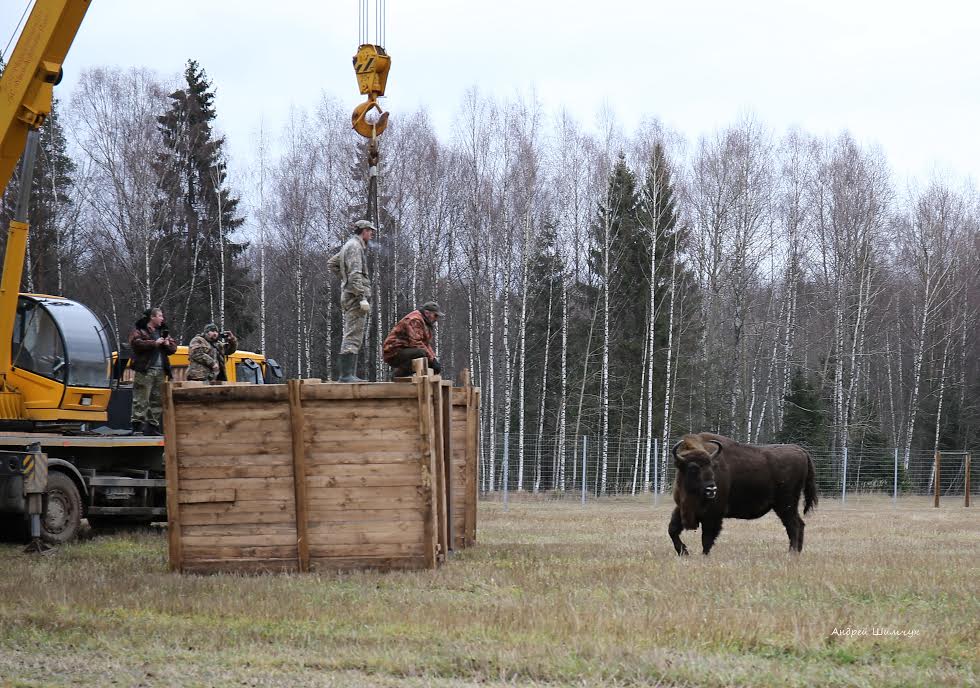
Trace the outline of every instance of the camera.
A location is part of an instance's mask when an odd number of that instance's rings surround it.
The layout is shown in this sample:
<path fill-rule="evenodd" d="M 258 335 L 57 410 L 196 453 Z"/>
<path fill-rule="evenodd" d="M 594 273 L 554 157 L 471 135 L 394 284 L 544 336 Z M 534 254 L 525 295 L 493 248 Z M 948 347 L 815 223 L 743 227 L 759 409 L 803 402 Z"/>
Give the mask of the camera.
<path fill-rule="evenodd" d="M 230 333 L 229 331 L 221 331 L 218 336 L 219 339 L 223 341 L 228 339 L 227 338 L 229 337 Z"/>
<path fill-rule="evenodd" d="M 162 328 L 160 332 L 160 336 L 165 339 L 170 337 L 170 333 L 169 329 L 164 327 L 165 328 Z"/>

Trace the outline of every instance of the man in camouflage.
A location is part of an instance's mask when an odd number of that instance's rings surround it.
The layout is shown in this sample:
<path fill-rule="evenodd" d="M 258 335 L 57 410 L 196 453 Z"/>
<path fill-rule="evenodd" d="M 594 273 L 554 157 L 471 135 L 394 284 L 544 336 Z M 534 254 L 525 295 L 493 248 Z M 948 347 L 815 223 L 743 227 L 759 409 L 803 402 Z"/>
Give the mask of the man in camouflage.
<path fill-rule="evenodd" d="M 227 356 L 237 351 L 237 339 L 231 331 L 220 332 L 218 326 L 213 323 L 209 323 L 201 334 L 194 337 L 189 344 L 189 364 L 187 372 L 187 380 L 204 381 L 227 380 L 225 365 Z"/>
<path fill-rule="evenodd" d="M 412 361 L 417 358 L 425 358 L 430 368 L 437 374 L 441 372 L 441 367 L 432 345 L 433 335 L 433 326 L 443 314 L 436 302 L 429 301 L 405 316 L 395 325 L 384 341 L 383 346 L 383 359 L 393 370 L 392 377 L 406 377 L 413 374 Z"/>
<path fill-rule="evenodd" d="M 340 374 L 338 382 L 365 382 L 356 376 L 358 354 L 364 339 L 365 328 L 370 308 L 369 298 L 371 291 L 371 286 L 366 251 L 376 229 L 369 220 L 358 220 L 354 225 L 354 234 L 344 245 L 339 252 L 328 260 L 328 269 L 341 280 L 342 289 L 341 304 L 343 315 L 343 337 L 338 364 Z"/>
<path fill-rule="evenodd" d="M 164 316 L 161 308 L 150 308 L 145 311 L 143 317 L 135 323 L 129 334 L 128 340 L 133 353 L 131 364 L 134 371 L 133 393 L 131 421 L 133 432 L 155 435 L 162 435 L 162 405 L 160 391 L 163 381 L 171 377 L 169 358 L 176 350 L 176 342 L 169 335 L 163 326 Z"/>

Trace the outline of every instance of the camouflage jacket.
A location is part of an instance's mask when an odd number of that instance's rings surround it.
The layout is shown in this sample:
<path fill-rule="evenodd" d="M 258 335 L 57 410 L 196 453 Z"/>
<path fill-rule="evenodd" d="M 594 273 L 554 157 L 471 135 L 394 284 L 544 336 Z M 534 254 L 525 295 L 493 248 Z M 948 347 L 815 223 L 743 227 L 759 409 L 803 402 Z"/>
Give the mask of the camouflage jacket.
<path fill-rule="evenodd" d="M 359 235 L 354 235 L 346 242 L 339 252 L 329 259 L 327 265 L 332 274 L 338 276 L 341 280 L 343 291 L 352 293 L 365 299 L 369 298 L 371 291 L 371 285 L 366 252 L 366 245 Z"/>
<path fill-rule="evenodd" d="M 435 359 L 435 353 L 432 347 L 433 332 L 432 327 L 425 319 L 419 310 L 414 310 L 401 319 L 394 327 L 383 342 L 383 360 L 388 363 L 392 363 L 398 352 L 404 349 L 415 348 L 423 349 L 427 352 L 430 363 Z"/>
<path fill-rule="evenodd" d="M 227 356 L 237 350 L 237 339 L 231 334 L 226 341 L 219 339 L 212 343 L 201 333 L 192 339 L 188 347 L 189 361 L 186 380 L 209 381 L 226 379 L 225 370 L 225 363 Z M 218 371 L 214 372 L 214 363 L 218 363 Z"/>

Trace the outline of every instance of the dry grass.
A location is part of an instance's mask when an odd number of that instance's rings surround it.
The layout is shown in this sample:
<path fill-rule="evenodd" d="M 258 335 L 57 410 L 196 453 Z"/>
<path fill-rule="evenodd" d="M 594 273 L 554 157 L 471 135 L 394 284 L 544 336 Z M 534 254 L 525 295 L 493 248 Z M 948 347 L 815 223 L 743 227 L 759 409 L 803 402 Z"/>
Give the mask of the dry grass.
<path fill-rule="evenodd" d="M 977 685 L 980 614 L 976 583 L 980 572 L 980 512 L 951 503 L 936 511 L 927 499 L 908 498 L 893 508 L 889 499 L 849 500 L 845 507 L 828 500 L 809 516 L 803 556 L 788 555 L 786 536 L 774 515 L 755 522 L 728 521 L 711 557 L 676 558 L 666 533 L 670 505 L 628 500 L 589 503 L 524 500 L 481 504 L 479 544 L 435 572 L 255 577 L 173 575 L 166 572 L 166 537 L 158 532 L 116 534 L 65 547 L 49 558 L 27 558 L 14 545 L 0 545 L 0 685 L 251 686 L 458 686 L 462 685 L 895 686 Z M 873 628 L 916 632 L 914 637 L 873 636 Z M 868 636 L 834 636 L 834 629 L 868 629 Z M 699 551 L 699 533 L 683 535 L 692 551 Z"/>

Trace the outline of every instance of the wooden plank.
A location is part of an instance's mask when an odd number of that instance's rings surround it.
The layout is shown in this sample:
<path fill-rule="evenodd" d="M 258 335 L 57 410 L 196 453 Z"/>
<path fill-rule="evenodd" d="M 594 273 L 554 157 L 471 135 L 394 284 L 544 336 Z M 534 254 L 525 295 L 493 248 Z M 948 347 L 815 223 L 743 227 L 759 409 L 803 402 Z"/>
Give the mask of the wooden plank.
<path fill-rule="evenodd" d="M 431 563 L 426 553 L 430 548 L 420 543 L 390 544 L 336 544 L 325 547 L 311 546 L 311 557 L 329 557 L 333 556 L 346 557 L 385 556 L 389 557 L 400 556 L 421 556 L 425 558 L 427 568 L 431 568 Z"/>
<path fill-rule="evenodd" d="M 315 524 L 331 524 L 336 527 L 344 527 L 361 524 L 388 523 L 392 522 L 422 524 L 423 518 L 417 509 L 360 509 L 356 510 L 325 510 L 310 514 L 310 528 Z"/>
<path fill-rule="evenodd" d="M 256 422 L 275 422 L 284 423 L 288 421 L 288 408 L 281 404 L 259 404 L 252 402 L 247 404 L 226 402 L 219 404 L 182 404 L 177 422 L 179 430 L 183 424 L 204 423 L 221 427 L 234 426 Z"/>
<path fill-rule="evenodd" d="M 216 465 L 196 467 L 181 466 L 181 477 L 188 480 L 200 480 L 226 478 L 286 478 L 291 479 L 293 475 L 292 465 L 276 464 L 263 464 L 261 465 Z"/>
<path fill-rule="evenodd" d="M 174 397 L 175 403 L 220 403 L 232 401 L 273 403 L 274 402 L 286 402 L 288 398 L 287 384 L 275 384 L 257 385 L 250 385 L 231 385 L 196 387 L 184 387 L 174 390 Z"/>
<path fill-rule="evenodd" d="M 295 543 L 295 527 L 290 523 L 282 523 L 278 524 L 269 524 L 262 528 L 261 533 L 257 532 L 252 524 L 217 524 L 190 526 L 184 525 L 184 536 L 211 536 L 216 538 L 223 537 L 239 536 L 259 538 L 269 536 L 285 536 Z"/>
<path fill-rule="evenodd" d="M 260 446 L 217 444 L 209 449 L 206 445 L 189 446 L 185 445 L 179 448 L 179 459 L 180 465 L 192 466 L 209 465 L 235 465 L 292 464 L 291 448 L 286 442 L 279 444 L 271 444 Z"/>
<path fill-rule="evenodd" d="M 421 449 L 421 437 L 416 437 L 414 441 L 404 445 L 397 445 L 390 442 L 380 441 L 370 438 L 366 438 L 355 440 L 348 440 L 339 445 L 327 444 L 322 443 L 310 449 L 308 456 L 349 455 L 360 457 L 372 457 L 376 455 L 391 454 L 396 454 L 412 456 L 417 462 Z"/>
<path fill-rule="evenodd" d="M 236 478 L 181 480 L 181 492 L 196 491 L 218 491 L 226 489 L 239 490 L 257 490 L 266 488 L 274 489 L 293 485 L 292 475 L 285 477 L 270 477 Z M 219 500 L 223 501 L 235 501 L 233 500 Z"/>
<path fill-rule="evenodd" d="M 254 527 L 269 524 L 294 524 L 294 518 L 292 511 L 263 511 L 251 512 L 229 511 L 219 511 L 209 510 L 195 513 L 191 513 L 185 508 L 182 514 L 182 523 L 189 526 L 194 525 L 221 525 L 250 524 Z"/>
<path fill-rule="evenodd" d="M 289 414 L 291 426 L 291 438 L 293 457 L 293 474 L 295 490 L 295 532 L 298 546 L 297 551 L 299 570 L 304 572 L 309 570 L 309 542 L 307 528 L 307 510 L 308 506 L 304 432 L 304 420 L 301 399 L 301 383 L 297 380 L 289 380 Z"/>
<path fill-rule="evenodd" d="M 415 396 L 414 391 L 411 387 L 390 383 L 326 383 L 317 385 L 302 385 L 302 401 L 325 400 L 343 400 L 362 399 L 366 400 L 381 399 L 409 399 Z"/>
<path fill-rule="evenodd" d="M 352 402 L 344 401 L 309 401 L 303 406 L 308 418 L 314 418 L 322 422 L 328 422 L 340 425 L 354 423 L 366 420 L 389 421 L 396 421 L 400 419 L 415 420 L 415 408 L 414 399 L 378 399 L 367 401 Z"/>
<path fill-rule="evenodd" d="M 188 504 L 181 507 L 182 514 L 237 514 L 258 516 L 262 514 L 274 514 L 285 513 L 292 519 L 294 511 L 292 494 L 288 499 L 270 500 L 271 499 L 248 500 L 237 499 L 234 503 Z"/>
<path fill-rule="evenodd" d="M 290 442 L 291 438 L 288 425 L 279 425 L 274 428 L 266 428 L 259 426 L 253 426 L 249 431 L 238 431 L 231 433 L 202 433 L 199 428 L 197 432 L 181 432 L 176 435 L 179 447 L 202 447 L 212 448 L 218 446 L 229 446 L 234 445 L 238 447 L 280 445 Z"/>
<path fill-rule="evenodd" d="M 186 489 L 186 482 L 182 482 L 181 488 L 178 493 L 178 500 L 180 504 L 203 503 L 216 503 L 235 502 L 236 498 L 236 489 L 206 489 L 191 491 Z M 219 481 L 199 481 L 202 482 L 221 482 Z"/>
<path fill-rule="evenodd" d="M 445 467 L 446 458 L 444 454 L 445 446 L 443 441 L 444 427 L 443 423 L 444 419 L 442 404 L 443 398 L 441 391 L 441 382 L 430 379 L 430 392 L 432 403 L 433 435 L 435 454 L 434 481 L 433 481 L 439 551 L 444 555 L 450 548 L 448 515 L 446 497 L 447 491 Z"/>
<path fill-rule="evenodd" d="M 337 446 L 341 446 L 350 441 L 359 441 L 368 436 L 375 441 L 395 448 L 416 442 L 418 438 L 417 419 L 413 419 L 412 425 L 404 424 L 395 427 L 362 425 L 351 427 L 342 427 L 323 425 L 312 427 L 308 424 L 304 430 L 304 438 L 307 443 L 317 445 L 330 443 Z"/>
<path fill-rule="evenodd" d="M 312 452 L 307 454 L 307 463 L 308 469 L 315 467 L 320 468 L 328 466 L 395 466 L 408 463 L 417 466 L 419 459 L 419 452 L 402 451 L 380 452 L 369 454 L 339 453 L 334 454 L 328 453 Z"/>
<path fill-rule="evenodd" d="M 321 532 L 311 533 L 311 539 L 320 552 L 330 552 L 336 546 L 353 546 L 357 545 L 399 547 L 417 540 L 420 553 L 423 535 L 422 524 L 417 524 L 419 532 L 371 532 L 351 531 L 332 528 L 326 528 Z M 398 553 L 394 551 L 390 554 Z"/>
<path fill-rule="evenodd" d="M 443 463 L 444 483 L 445 487 L 444 494 L 447 517 L 447 549 L 455 549 L 455 520 L 456 508 L 454 479 L 453 450 L 453 418 L 451 397 L 452 385 L 451 380 L 442 380 L 440 388 L 442 399 L 443 426 L 442 437 L 444 462 Z"/>
<path fill-rule="evenodd" d="M 414 475 L 390 475 L 356 476 L 312 475 L 307 478 L 308 485 L 310 490 L 318 490 L 324 488 L 347 487 L 363 487 L 373 489 L 379 487 L 416 487 L 420 485 L 420 479 L 418 475 L 418 466 L 409 464 L 395 464 L 399 466 L 414 468 Z"/>
<path fill-rule="evenodd" d="M 205 535 L 184 535 L 182 541 L 185 546 L 218 547 L 225 546 L 277 546 L 296 545 L 295 530 L 291 529 L 288 534 L 257 534 L 217 536 L 209 534 Z"/>
<path fill-rule="evenodd" d="M 163 405 L 163 419 L 165 442 L 165 472 L 167 483 L 166 499 L 167 503 L 169 558 L 169 566 L 171 571 L 181 571 L 182 556 L 181 549 L 181 535 L 179 501 L 179 489 L 178 448 L 175 440 L 176 434 L 176 413 L 173 395 L 173 387 L 168 383 L 164 383 L 162 391 Z"/>
<path fill-rule="evenodd" d="M 481 393 L 479 388 L 470 388 L 467 419 L 466 462 L 466 494 L 465 541 L 467 547 L 476 543 L 477 513 L 477 470 L 479 458 L 479 413 Z"/>
<path fill-rule="evenodd" d="M 265 487 L 257 489 L 236 489 L 236 502 L 251 501 L 273 501 L 288 500 L 291 505 L 294 499 L 294 486 L 290 483 L 280 487 Z M 201 491 L 192 491 L 187 494 L 194 494 Z M 180 494 L 184 495 L 184 490 L 180 490 Z"/>
<path fill-rule="evenodd" d="M 438 523 L 433 494 L 433 486 L 435 454 L 434 447 L 431 387 L 426 376 L 422 375 L 421 369 L 425 362 L 420 367 L 416 359 L 414 382 L 418 401 L 419 423 L 419 430 L 422 440 L 422 451 L 420 464 L 422 477 L 422 485 L 420 492 L 422 511 L 425 519 L 424 552 L 428 569 L 437 566 L 436 552 Z"/>
<path fill-rule="evenodd" d="M 406 462 L 394 463 L 367 463 L 327 465 L 318 470 L 313 470 L 308 467 L 307 473 L 309 477 L 328 478 L 364 478 L 368 480 L 383 479 L 388 477 L 407 478 L 414 478 L 413 482 L 407 484 L 419 485 L 421 480 L 416 461 L 416 466 Z"/>
<path fill-rule="evenodd" d="M 410 508 L 426 509 L 425 503 L 421 497 L 417 494 L 395 497 L 373 496 L 361 496 L 333 495 L 328 497 L 320 495 L 320 490 L 310 496 L 309 511 L 310 516 L 323 511 L 334 511 L 339 510 L 346 511 L 363 509 L 368 510 L 394 510 Z M 426 519 L 431 517 L 427 514 Z"/>
<path fill-rule="evenodd" d="M 375 569 L 385 571 L 398 570 L 417 570 L 424 569 L 426 565 L 424 557 L 419 556 L 415 557 L 314 557 L 311 561 L 312 570 L 319 571 L 350 570 Z"/>
<path fill-rule="evenodd" d="M 185 562 L 196 559 L 232 559 L 236 558 L 247 559 L 280 559 L 290 557 L 296 560 L 296 546 L 289 546 L 278 545 L 274 546 L 214 546 L 210 547 L 204 546 L 184 547 Z"/>

